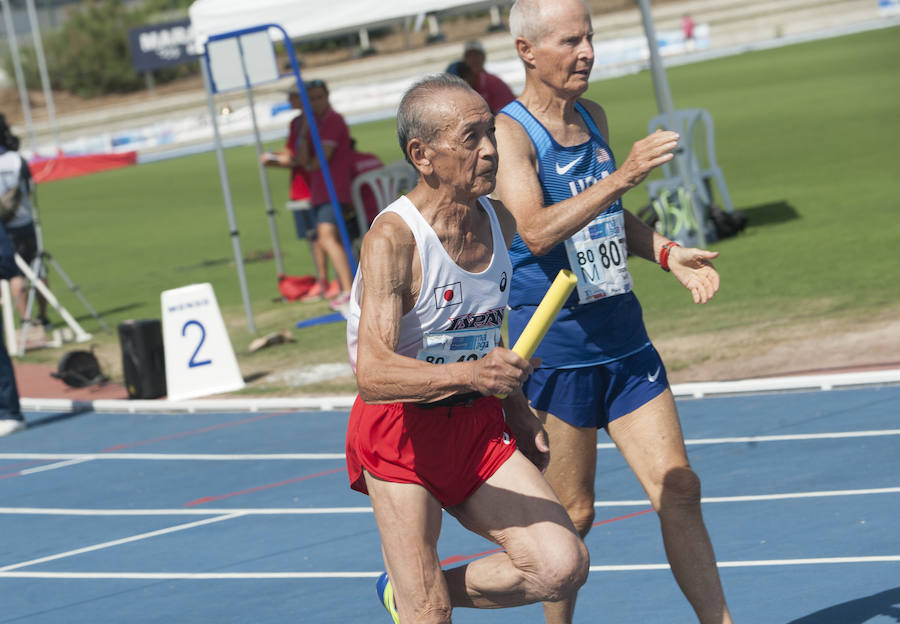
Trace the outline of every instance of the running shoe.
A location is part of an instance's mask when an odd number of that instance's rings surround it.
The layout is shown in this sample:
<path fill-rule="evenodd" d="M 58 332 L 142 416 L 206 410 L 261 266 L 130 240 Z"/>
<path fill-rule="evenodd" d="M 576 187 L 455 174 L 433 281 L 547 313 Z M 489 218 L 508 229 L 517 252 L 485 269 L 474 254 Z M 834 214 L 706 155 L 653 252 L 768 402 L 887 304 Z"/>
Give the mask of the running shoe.
<path fill-rule="evenodd" d="M 27 426 L 24 420 L 13 418 L 0 419 L 0 437 L 12 434 L 24 430 Z"/>
<path fill-rule="evenodd" d="M 376 588 L 377 596 L 388 613 L 392 618 L 394 624 L 399 624 L 400 621 L 393 595 L 393 589 L 386 571 L 378 579 L 376 583 Z"/>
<path fill-rule="evenodd" d="M 317 280 L 310 289 L 302 296 L 299 299 L 300 302 L 305 302 L 318 301 L 322 300 L 323 296 L 323 290 L 321 285 Z"/>
<path fill-rule="evenodd" d="M 328 285 L 324 293 L 324 297 L 329 300 L 333 299 L 341 294 L 341 290 L 339 281 L 333 279 Z"/>
<path fill-rule="evenodd" d="M 349 310 L 350 292 L 343 292 L 330 301 L 329 306 L 332 310 L 337 311 L 345 312 Z"/>

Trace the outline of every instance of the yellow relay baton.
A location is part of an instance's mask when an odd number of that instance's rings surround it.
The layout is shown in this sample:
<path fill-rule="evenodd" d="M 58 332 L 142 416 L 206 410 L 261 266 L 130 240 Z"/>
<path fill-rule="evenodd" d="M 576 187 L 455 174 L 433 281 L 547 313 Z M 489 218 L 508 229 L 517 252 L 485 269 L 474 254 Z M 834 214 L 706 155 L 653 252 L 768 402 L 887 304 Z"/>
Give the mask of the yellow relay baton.
<path fill-rule="evenodd" d="M 577 278 L 573 272 L 566 269 L 561 269 L 513 347 L 512 351 L 524 359 L 530 359 L 540 342 L 559 313 L 564 303 L 577 285 Z M 498 399 L 506 396 L 497 394 Z"/>

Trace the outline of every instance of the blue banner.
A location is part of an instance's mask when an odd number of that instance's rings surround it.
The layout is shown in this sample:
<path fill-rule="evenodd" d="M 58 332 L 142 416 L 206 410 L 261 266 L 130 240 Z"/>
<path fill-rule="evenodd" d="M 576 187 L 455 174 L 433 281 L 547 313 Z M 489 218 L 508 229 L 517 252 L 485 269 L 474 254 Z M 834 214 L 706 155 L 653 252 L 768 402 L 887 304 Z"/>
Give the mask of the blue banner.
<path fill-rule="evenodd" d="M 182 20 L 173 22 L 160 23 L 129 30 L 129 40 L 131 48 L 133 65 L 140 72 L 144 72 L 189 62 L 199 57 L 199 52 L 194 46 L 194 38 L 190 20 Z"/>

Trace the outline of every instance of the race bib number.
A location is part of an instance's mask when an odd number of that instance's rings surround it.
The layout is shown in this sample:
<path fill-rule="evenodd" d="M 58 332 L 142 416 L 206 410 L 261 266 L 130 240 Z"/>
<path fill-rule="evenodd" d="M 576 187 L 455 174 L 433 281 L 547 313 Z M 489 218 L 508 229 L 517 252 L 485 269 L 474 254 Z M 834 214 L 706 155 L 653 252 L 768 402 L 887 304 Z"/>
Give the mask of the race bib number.
<path fill-rule="evenodd" d="M 417 354 L 416 359 L 436 364 L 471 361 L 482 358 L 500 343 L 501 331 L 499 327 L 494 327 L 442 332 L 427 332 L 423 338 L 423 346 Z"/>
<path fill-rule="evenodd" d="M 627 246 L 624 225 L 624 213 L 620 211 L 612 214 L 600 215 L 565 242 L 569 263 L 578 280 L 577 288 L 580 305 L 603 298 L 623 294 L 632 291 L 633 281 L 627 266 Z"/>

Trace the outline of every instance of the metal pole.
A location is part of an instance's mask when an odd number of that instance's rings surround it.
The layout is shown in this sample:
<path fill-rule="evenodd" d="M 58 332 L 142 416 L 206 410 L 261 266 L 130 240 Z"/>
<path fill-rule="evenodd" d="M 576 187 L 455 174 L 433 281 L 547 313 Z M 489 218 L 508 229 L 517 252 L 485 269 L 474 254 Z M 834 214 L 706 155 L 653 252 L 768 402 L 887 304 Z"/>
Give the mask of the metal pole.
<path fill-rule="evenodd" d="M 222 143 L 217 121 L 217 115 L 210 76 L 208 56 L 205 52 L 200 58 L 201 64 L 201 72 L 203 77 L 209 111 L 213 130 L 217 161 L 224 200 L 241 291 L 248 323 L 248 331 L 255 335 L 256 331 L 244 267 L 242 254 L 235 216 Z"/>
<path fill-rule="evenodd" d="M 680 130 L 672 127 L 673 123 L 672 117 L 675 110 L 663 62 L 660 53 L 653 20 L 650 9 L 650 0 L 637 0 L 640 8 L 650 56 L 651 73 L 659 112 L 666 115 L 668 119 L 666 125 L 667 129 Z M 706 245 L 705 223 L 708 206 L 703 202 L 698 190 L 698 181 L 693 178 L 691 170 L 691 160 L 693 156 L 680 148 L 675 154 L 672 164 L 676 175 L 682 179 L 682 187 L 688 191 L 693 201 L 691 207 L 694 212 L 698 226 L 698 243 L 701 247 Z"/>
<path fill-rule="evenodd" d="M 252 84 L 247 70 L 240 37 L 238 37 L 238 43 L 243 73 L 244 75 L 255 141 L 257 167 L 259 172 L 263 194 L 273 247 L 273 252 L 275 259 L 277 275 L 284 275 L 285 271 L 279 242 L 274 210 L 268 178 L 262 160 L 262 143 L 255 111 L 255 104 Z"/>
<path fill-rule="evenodd" d="M 644 29 L 650 54 L 650 66 L 659 113 L 672 114 L 674 107 L 671 94 L 667 80 L 665 69 L 660 54 L 653 19 L 651 13 L 649 0 L 637 0 L 641 11 Z"/>
<path fill-rule="evenodd" d="M 37 154 L 37 142 L 30 104 L 19 51 L 9 0 L 0 0 L 11 54 L 17 86 L 21 102 L 24 119 L 29 138 L 31 152 L 33 156 Z"/>
<path fill-rule="evenodd" d="M 32 34 L 36 56 L 46 104 L 49 121 L 53 135 L 57 152 L 61 150 L 61 145 L 56 118 L 55 108 L 42 43 L 37 16 L 34 4 L 34 0 L 26 0 L 26 4 L 27 12 Z"/>

